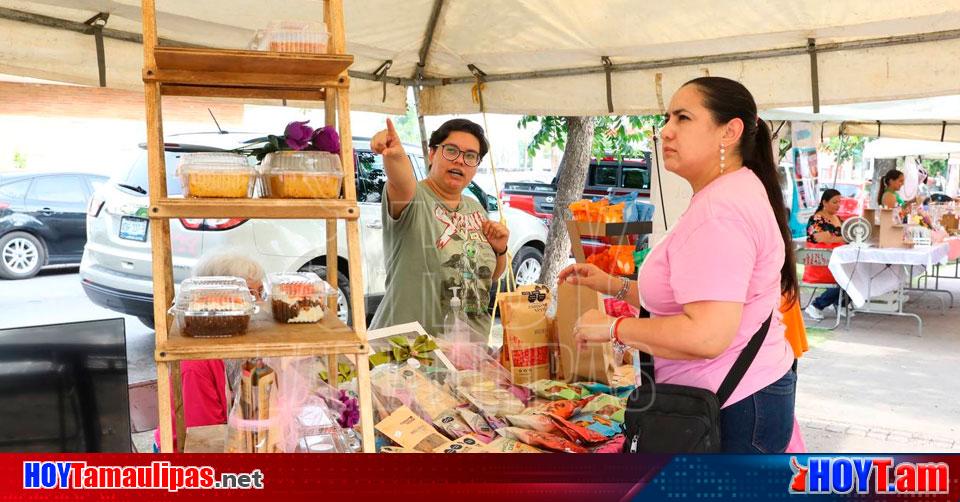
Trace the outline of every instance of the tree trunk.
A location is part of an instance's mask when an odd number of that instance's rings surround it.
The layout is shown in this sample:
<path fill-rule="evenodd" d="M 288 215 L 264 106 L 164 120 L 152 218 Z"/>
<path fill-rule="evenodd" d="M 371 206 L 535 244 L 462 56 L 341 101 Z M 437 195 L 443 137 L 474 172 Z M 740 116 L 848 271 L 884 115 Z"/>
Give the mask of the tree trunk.
<path fill-rule="evenodd" d="M 556 283 L 558 274 L 567 262 L 570 255 L 571 245 L 565 223 L 571 216 L 568 208 L 569 204 L 582 198 L 592 151 L 595 124 L 592 117 L 566 117 L 568 132 L 564 151 L 558 171 L 553 216 L 549 229 L 542 270 L 539 280 L 540 284 L 552 286 Z"/>

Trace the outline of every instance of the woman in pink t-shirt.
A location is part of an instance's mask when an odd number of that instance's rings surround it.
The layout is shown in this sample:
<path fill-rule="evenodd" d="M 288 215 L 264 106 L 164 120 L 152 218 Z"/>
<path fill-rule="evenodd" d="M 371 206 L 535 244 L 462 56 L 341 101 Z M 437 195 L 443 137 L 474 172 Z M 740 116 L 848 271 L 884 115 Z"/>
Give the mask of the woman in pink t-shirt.
<path fill-rule="evenodd" d="M 758 117 L 755 101 L 746 88 L 734 80 L 708 76 L 687 82 L 672 98 L 662 133 L 664 166 L 689 182 L 695 192 L 688 208 L 669 233 L 648 255 L 636 283 L 608 275 L 590 264 L 575 264 L 561 272 L 559 279 L 623 298 L 651 312 L 651 319 L 630 318 L 619 321 L 596 310 L 585 313 L 577 322 L 577 339 L 582 344 L 616 340 L 654 355 L 657 382 L 699 387 L 715 391 L 752 335 L 772 313 L 774 318 L 758 354 L 720 412 L 721 444 L 724 452 L 784 452 L 793 430 L 796 375 L 792 350 L 786 341 L 778 307 L 782 293 L 795 298 L 797 287 L 791 240 L 773 158 L 769 128 Z"/>

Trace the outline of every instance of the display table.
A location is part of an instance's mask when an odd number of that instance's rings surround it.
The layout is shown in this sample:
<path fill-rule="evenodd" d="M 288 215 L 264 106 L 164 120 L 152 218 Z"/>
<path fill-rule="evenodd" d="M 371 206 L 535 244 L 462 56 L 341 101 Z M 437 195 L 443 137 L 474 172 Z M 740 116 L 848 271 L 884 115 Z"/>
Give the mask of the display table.
<path fill-rule="evenodd" d="M 926 248 L 860 248 L 848 245 L 834 248 L 829 264 L 829 269 L 838 284 L 847 294 L 859 312 L 914 317 L 918 322 L 920 334 L 922 335 L 922 320 L 918 315 L 903 312 L 903 291 L 908 290 L 943 293 L 950 296 L 952 306 L 952 294 L 946 291 L 925 288 L 919 289 L 909 287 L 909 282 L 935 266 L 946 262 L 949 254 L 949 246 L 946 242 Z M 898 307 L 896 312 L 880 311 L 861 308 L 871 299 L 894 291 L 898 292 Z"/>
<path fill-rule="evenodd" d="M 942 265 L 936 264 L 932 271 L 927 271 L 923 279 L 925 285 L 928 283 L 930 278 L 934 278 L 934 289 L 939 289 L 939 279 L 960 279 L 960 237 L 951 237 L 944 240 L 944 244 L 948 245 L 948 254 L 947 258 L 948 262 L 943 265 L 947 265 L 948 271 L 945 273 L 941 271 Z M 952 268 L 952 274 L 948 273 Z"/>

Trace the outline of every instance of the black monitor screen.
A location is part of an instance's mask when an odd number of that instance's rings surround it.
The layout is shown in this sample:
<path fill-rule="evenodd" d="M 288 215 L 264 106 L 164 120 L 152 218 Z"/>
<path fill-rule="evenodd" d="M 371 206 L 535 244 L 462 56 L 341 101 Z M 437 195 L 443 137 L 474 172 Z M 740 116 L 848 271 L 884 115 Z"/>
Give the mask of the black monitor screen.
<path fill-rule="evenodd" d="M 0 329 L 0 452 L 130 452 L 130 426 L 124 320 L 112 319 L 41 326 Z"/>

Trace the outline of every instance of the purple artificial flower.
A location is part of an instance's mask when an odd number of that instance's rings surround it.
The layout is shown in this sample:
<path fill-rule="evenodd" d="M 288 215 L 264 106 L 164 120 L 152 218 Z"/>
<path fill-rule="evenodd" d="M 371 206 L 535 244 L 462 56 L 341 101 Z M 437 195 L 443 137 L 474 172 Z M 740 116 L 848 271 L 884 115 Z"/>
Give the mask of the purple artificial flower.
<path fill-rule="evenodd" d="M 345 409 L 341 413 L 338 423 L 341 427 L 347 428 L 351 428 L 359 422 L 359 408 L 358 401 L 343 390 L 341 390 L 339 394 L 338 399 L 345 405 Z"/>
<path fill-rule="evenodd" d="M 312 141 L 314 149 L 321 151 L 329 152 L 335 154 L 339 154 L 341 149 L 340 139 L 338 133 L 333 127 L 328 126 L 316 130 L 313 134 Z"/>
<path fill-rule="evenodd" d="M 307 121 L 295 121 L 288 124 L 285 129 L 284 135 L 287 146 L 294 150 L 303 150 L 308 147 L 313 134 L 313 128 L 308 126 L 309 120 Z"/>

